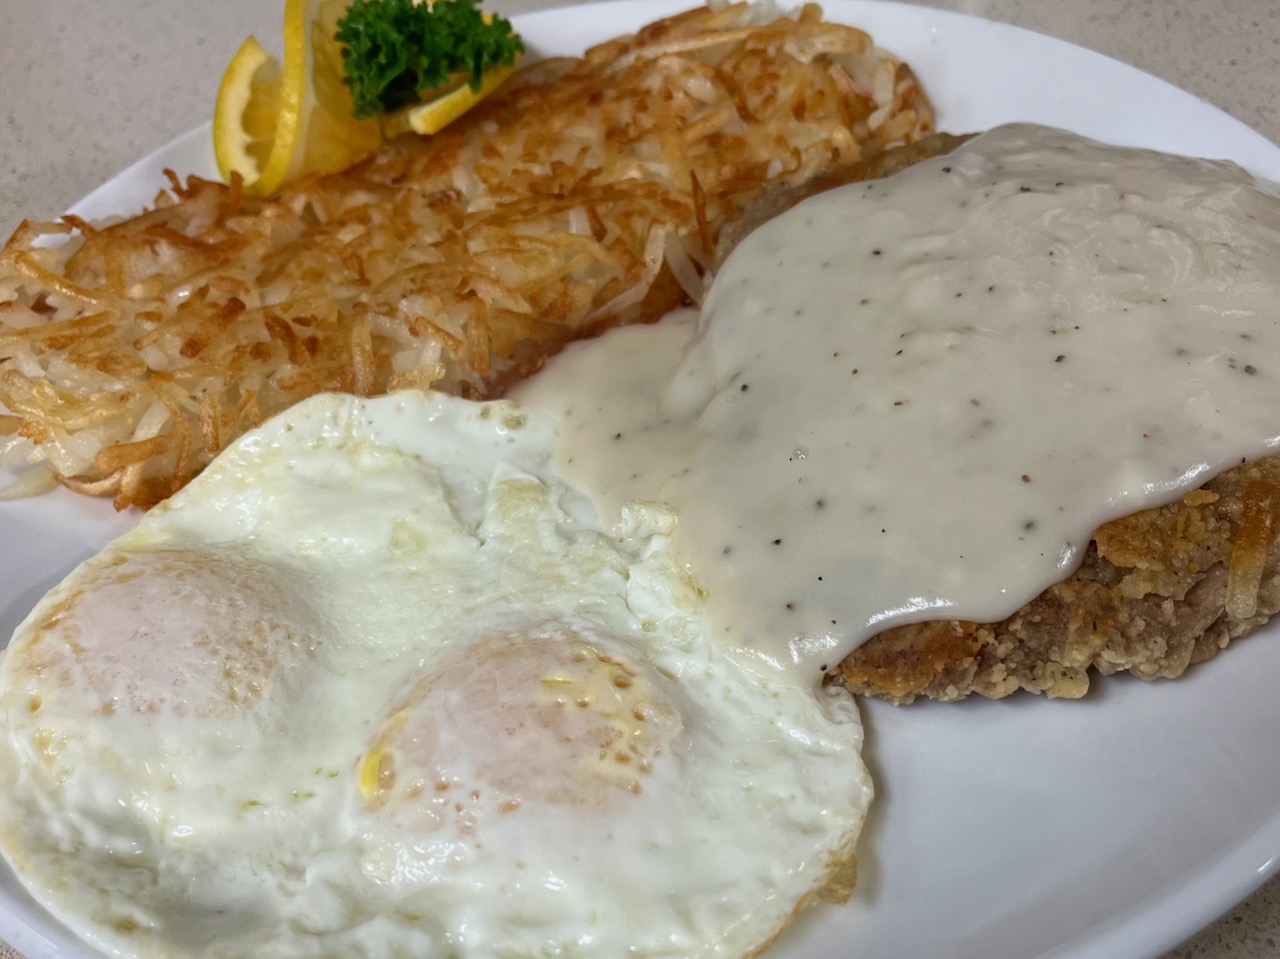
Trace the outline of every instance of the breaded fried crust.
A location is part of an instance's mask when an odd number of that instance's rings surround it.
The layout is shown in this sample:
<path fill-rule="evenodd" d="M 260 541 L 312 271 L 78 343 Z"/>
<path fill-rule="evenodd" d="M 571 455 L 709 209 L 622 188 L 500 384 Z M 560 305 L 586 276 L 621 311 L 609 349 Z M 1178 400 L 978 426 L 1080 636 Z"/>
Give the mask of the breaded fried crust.
<path fill-rule="evenodd" d="M 905 704 L 922 695 L 950 702 L 974 694 L 999 699 L 1020 689 L 1074 699 L 1088 691 L 1091 669 L 1105 675 L 1127 670 L 1144 679 L 1176 678 L 1266 622 L 1280 607 L 1280 550 L 1276 546 L 1280 509 L 1280 457 L 1273 456 L 1229 470 L 1173 503 L 1115 520 L 1098 529 L 1076 574 L 1049 588 L 1010 617 L 996 624 L 943 621 L 897 627 L 875 637 L 840 663 L 838 677 L 850 690 Z"/>

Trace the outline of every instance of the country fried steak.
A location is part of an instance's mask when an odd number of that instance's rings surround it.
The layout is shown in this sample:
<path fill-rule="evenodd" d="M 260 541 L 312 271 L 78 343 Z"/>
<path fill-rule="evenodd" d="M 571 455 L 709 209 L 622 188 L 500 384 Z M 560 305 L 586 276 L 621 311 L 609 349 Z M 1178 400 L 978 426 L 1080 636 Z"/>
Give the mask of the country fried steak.
<path fill-rule="evenodd" d="M 854 692 L 905 705 L 923 696 L 942 701 L 956 701 L 973 694 L 1000 699 L 1019 690 L 1076 699 L 1088 692 L 1091 675 L 1127 672 L 1144 679 L 1173 679 L 1264 624 L 1280 607 L 1280 455 L 1231 468 L 1175 502 L 1114 520 L 1095 530 L 1079 569 L 1000 622 L 933 621 L 896 627 L 879 634 L 845 658 L 829 676 Z M 755 227 L 811 196 L 848 183 L 889 174 L 957 147 L 970 137 L 934 134 L 913 145 L 832 170 L 801 185 L 766 191 L 722 237 L 717 253 L 720 261 Z"/>

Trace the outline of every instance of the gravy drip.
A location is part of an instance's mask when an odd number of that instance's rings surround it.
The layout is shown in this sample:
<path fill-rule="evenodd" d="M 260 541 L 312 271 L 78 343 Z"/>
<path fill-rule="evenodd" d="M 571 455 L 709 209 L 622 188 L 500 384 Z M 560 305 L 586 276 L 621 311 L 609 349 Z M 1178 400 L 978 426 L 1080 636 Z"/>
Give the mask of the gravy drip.
<path fill-rule="evenodd" d="M 711 611 L 730 644 L 785 669 L 816 676 L 860 643 L 891 625 L 942 618 L 997 622 L 1076 568 L 1095 528 L 1119 516 L 1167 502 L 1233 464 L 1274 451 L 1280 436 L 1280 200 L 1235 165 L 1102 145 L 1060 130 L 1011 124 L 886 180 L 851 185 L 808 200 L 747 236 L 716 277 L 700 316 L 674 315 L 655 328 L 623 329 L 571 348 L 516 392 L 517 400 L 561 414 L 560 470 L 597 496 L 607 516 L 631 498 L 665 499 L 680 512 L 676 550 L 708 591 Z"/>

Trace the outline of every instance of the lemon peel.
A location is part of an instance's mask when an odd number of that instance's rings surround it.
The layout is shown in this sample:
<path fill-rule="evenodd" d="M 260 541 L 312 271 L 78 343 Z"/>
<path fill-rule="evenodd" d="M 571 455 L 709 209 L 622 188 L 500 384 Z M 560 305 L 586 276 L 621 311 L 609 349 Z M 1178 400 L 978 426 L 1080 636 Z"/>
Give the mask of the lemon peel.
<path fill-rule="evenodd" d="M 389 138 L 409 132 L 425 135 L 435 134 L 471 109 L 496 89 L 516 71 L 520 58 L 517 53 L 516 62 L 511 65 L 490 68 L 485 74 L 478 90 L 474 90 L 462 79 L 458 86 L 424 103 L 400 109 L 382 119 L 382 131 Z"/>

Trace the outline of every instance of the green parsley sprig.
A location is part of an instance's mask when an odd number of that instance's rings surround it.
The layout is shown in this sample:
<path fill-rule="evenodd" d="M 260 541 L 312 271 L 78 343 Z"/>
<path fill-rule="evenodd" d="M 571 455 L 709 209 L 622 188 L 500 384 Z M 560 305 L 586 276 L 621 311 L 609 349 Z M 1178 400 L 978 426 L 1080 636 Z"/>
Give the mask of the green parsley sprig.
<path fill-rule="evenodd" d="M 513 63 L 525 47 L 508 20 L 495 14 L 487 22 L 473 0 L 439 0 L 432 4 L 410 0 L 355 0 L 338 23 L 335 39 L 341 44 L 346 83 L 352 93 L 355 117 L 362 118 L 390 112 L 419 102 L 419 93 L 445 86 L 451 75 L 467 71 L 469 84 L 474 91 L 480 87 L 485 69 Z"/>

